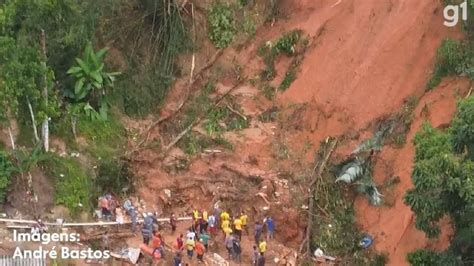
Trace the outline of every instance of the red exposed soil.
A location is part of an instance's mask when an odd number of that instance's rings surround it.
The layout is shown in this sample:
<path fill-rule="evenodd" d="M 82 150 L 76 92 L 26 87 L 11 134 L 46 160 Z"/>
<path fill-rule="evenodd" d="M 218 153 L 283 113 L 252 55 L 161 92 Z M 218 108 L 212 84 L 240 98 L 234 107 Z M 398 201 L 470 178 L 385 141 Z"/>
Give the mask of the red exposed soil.
<path fill-rule="evenodd" d="M 442 83 L 435 91 L 427 93 L 423 96 L 414 112 L 415 118 L 407 137 L 407 144 L 401 149 L 385 147 L 378 156 L 374 174 L 376 183 L 381 184 L 386 180 L 397 175 L 401 181 L 392 190 L 387 192 L 391 206 L 375 207 L 369 205 L 366 199 L 361 197 L 357 198 L 355 204 L 357 212 L 357 219 L 362 228 L 367 231 L 376 238 L 376 250 L 388 252 L 390 256 L 390 265 L 403 265 L 408 264 L 405 260 L 406 255 L 418 248 L 429 247 L 442 250 L 447 248 L 452 231 L 448 219 L 441 221 L 442 234 L 437 240 L 430 240 L 425 237 L 424 233 L 416 229 L 414 223 L 414 215 L 408 206 L 404 204 L 403 199 L 405 192 L 412 187 L 411 176 L 413 159 L 415 150 L 412 141 L 416 132 L 420 129 L 423 121 L 428 121 L 435 127 L 443 127 L 450 122 L 456 109 L 456 94 L 463 95 L 468 91 L 470 85 L 467 80 L 450 80 Z"/>
<path fill-rule="evenodd" d="M 289 146 L 292 157 L 308 143 L 313 144 L 311 150 L 317 149 L 317 143 L 329 136 L 347 135 L 350 140 L 337 150 L 337 156 L 348 156 L 350 152 L 368 133 L 368 129 L 373 121 L 400 110 L 411 95 L 421 99 L 414 112 L 414 121 L 409 130 L 406 145 L 400 149 L 387 146 L 378 154 L 374 174 L 377 185 L 396 175 L 401 181 L 390 191 L 384 191 L 386 204 L 380 207 L 369 206 L 365 198 L 359 196 L 355 202 L 357 221 L 362 229 L 375 237 L 375 250 L 388 252 L 390 265 L 406 265 L 405 257 L 410 251 L 427 246 L 439 249 L 447 248 L 451 231 L 448 219 L 441 222 L 443 234 L 436 242 L 430 242 L 423 233 L 415 228 L 413 212 L 403 202 L 403 195 L 411 186 L 411 175 L 414 150 L 412 139 L 424 119 L 429 120 L 435 127 L 444 127 L 451 119 L 455 110 L 456 89 L 463 95 L 470 85 L 466 80 L 448 79 L 432 92 L 425 93 L 425 85 L 430 75 L 437 49 L 443 39 L 449 36 L 459 36 L 460 32 L 443 26 L 441 3 L 429 1 L 353 0 L 309 0 L 283 1 L 281 9 L 285 18 L 258 30 L 255 40 L 239 51 L 225 50 L 219 64 L 235 62 L 242 66 L 243 76 L 253 77 L 263 68 L 261 59 L 256 56 L 257 46 L 263 42 L 276 39 L 281 33 L 294 29 L 302 29 L 308 36 L 309 44 L 295 82 L 272 103 L 262 97 L 256 87 L 247 84 L 234 91 L 233 95 L 245 115 L 254 118 L 275 104 L 282 112 L 280 118 L 284 127 L 273 123 L 263 123 L 253 119 L 249 128 L 237 133 L 226 133 L 225 137 L 235 145 L 234 151 L 217 154 L 202 154 L 191 161 L 186 171 L 161 169 L 174 164 L 176 159 L 185 157 L 180 150 L 175 150 L 163 161 L 157 157 L 157 151 L 144 150 L 137 155 L 139 170 L 144 182 L 140 189 L 142 197 L 155 208 L 165 203 L 164 211 L 186 212 L 191 206 L 209 208 L 219 195 L 226 195 L 229 208 L 235 211 L 242 207 L 258 217 L 263 215 L 262 207 L 271 205 L 269 213 L 276 214 L 276 224 L 287 223 L 289 217 L 297 219 L 296 206 L 292 205 L 289 195 L 292 189 L 280 184 L 281 179 L 273 170 L 292 170 L 292 166 L 300 160 L 311 162 L 314 152 L 303 152 L 302 157 L 284 161 L 275 159 L 273 148 L 276 139 Z M 286 230 L 280 231 L 277 239 L 292 247 L 297 246 L 302 234 L 300 224 L 292 223 Z M 164 116 L 172 113 L 183 99 L 185 82 L 179 81 L 173 89 L 163 110 Z M 276 61 L 277 81 L 284 74 L 289 59 L 281 58 Z M 217 86 L 218 93 L 224 93 L 231 86 L 227 76 Z M 258 174 L 262 179 L 259 184 L 248 187 L 253 182 L 242 178 Z M 177 202 L 166 198 L 163 189 L 171 189 L 173 197 L 181 198 L 184 202 Z M 254 194 L 262 191 L 271 196 L 269 205 Z M 246 188 L 245 198 L 235 198 L 238 185 Z M 199 125 L 193 130 L 202 131 Z M 236 207 L 235 201 L 242 203 Z"/>

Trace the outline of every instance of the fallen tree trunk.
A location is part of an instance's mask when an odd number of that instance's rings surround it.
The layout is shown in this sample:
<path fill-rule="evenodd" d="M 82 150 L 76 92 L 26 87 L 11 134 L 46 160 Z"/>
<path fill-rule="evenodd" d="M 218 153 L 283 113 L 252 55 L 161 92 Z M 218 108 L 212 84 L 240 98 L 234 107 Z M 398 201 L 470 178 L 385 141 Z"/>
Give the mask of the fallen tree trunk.
<path fill-rule="evenodd" d="M 312 215 L 312 211 L 315 205 L 314 199 L 315 187 L 316 182 L 320 180 L 324 171 L 326 167 L 327 162 L 329 159 L 337 144 L 338 140 L 336 139 L 326 139 L 326 144 L 323 148 L 327 149 L 320 155 L 321 159 L 316 162 L 311 175 L 312 182 L 310 184 L 310 190 L 308 198 L 309 203 L 308 208 L 309 212 L 308 213 L 308 225 L 306 230 L 306 234 L 304 239 L 300 246 L 299 253 L 303 255 L 311 252 L 311 236 L 313 220 L 314 215 Z"/>
<path fill-rule="evenodd" d="M 222 54 L 223 50 L 219 49 L 208 62 L 198 71 L 196 73 L 193 77 L 191 76 L 187 86 L 186 86 L 184 99 L 183 100 L 173 113 L 165 117 L 161 117 L 157 120 L 151 123 L 148 128 L 144 132 L 144 136 L 146 133 L 146 137 L 139 142 L 136 146 L 129 154 L 133 154 L 133 153 L 138 151 L 144 146 L 145 146 L 148 141 L 151 131 L 154 128 L 163 122 L 169 119 L 178 113 L 187 101 L 189 97 L 189 93 L 196 80 L 198 80 L 202 73 L 211 67 L 217 60 Z"/>

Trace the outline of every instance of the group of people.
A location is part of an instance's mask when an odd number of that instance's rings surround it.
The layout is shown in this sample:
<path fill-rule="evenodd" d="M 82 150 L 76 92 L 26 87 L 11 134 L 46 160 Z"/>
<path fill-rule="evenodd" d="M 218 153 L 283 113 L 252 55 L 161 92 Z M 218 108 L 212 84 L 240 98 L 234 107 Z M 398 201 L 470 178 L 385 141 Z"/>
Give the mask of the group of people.
<path fill-rule="evenodd" d="M 182 259 L 181 251 L 186 251 L 187 256 L 191 261 L 195 253 L 199 263 L 204 262 L 204 255 L 209 250 L 210 239 L 216 240 L 221 231 L 223 236 L 223 243 L 228 253 L 228 259 L 240 263 L 242 252 L 241 242 L 243 233 L 249 236 L 248 221 L 248 215 L 243 211 L 235 215 L 231 215 L 229 211 L 220 209 L 219 207 L 215 207 L 213 213 L 209 214 L 206 210 L 200 211 L 197 209 L 192 210 L 192 225 L 187 231 L 185 235 L 181 234 L 177 237 L 175 246 L 177 250 L 173 261 L 175 266 L 181 265 Z M 256 222 L 254 233 L 255 246 L 253 244 L 252 265 L 261 266 L 265 266 L 265 253 L 267 249 L 267 245 L 266 238 L 269 239 L 273 238 L 275 226 L 272 218 L 268 216 L 261 222 Z M 171 228 L 173 232 L 176 230 L 176 219 L 173 214 L 170 219 Z M 267 237 L 263 237 L 263 231 L 266 231 Z"/>

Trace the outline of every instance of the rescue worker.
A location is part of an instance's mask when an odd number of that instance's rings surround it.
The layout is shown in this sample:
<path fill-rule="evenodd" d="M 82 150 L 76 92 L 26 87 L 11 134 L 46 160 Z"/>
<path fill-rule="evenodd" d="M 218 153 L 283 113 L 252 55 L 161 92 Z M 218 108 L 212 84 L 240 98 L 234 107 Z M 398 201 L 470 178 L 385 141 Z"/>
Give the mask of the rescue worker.
<path fill-rule="evenodd" d="M 252 266 L 257 266 L 257 262 L 259 257 L 259 253 L 257 249 L 257 246 L 255 245 L 253 245 L 252 261 Z"/>
<path fill-rule="evenodd" d="M 132 224 L 132 232 L 135 232 L 136 228 L 137 220 L 137 213 L 131 201 L 131 200 L 128 199 L 124 202 L 123 207 L 126 211 L 126 212 L 130 217 Z"/>
<path fill-rule="evenodd" d="M 190 260 L 192 260 L 194 250 L 196 243 L 195 245 L 195 240 L 191 238 L 188 238 L 186 241 L 186 246 L 187 254 Z"/>
<path fill-rule="evenodd" d="M 217 232 L 217 223 L 216 219 L 214 215 L 210 215 L 208 218 L 209 233 L 213 238 Z"/>
<path fill-rule="evenodd" d="M 181 234 L 177 237 L 176 242 L 176 246 L 177 250 L 182 251 L 184 248 L 183 234 Z"/>
<path fill-rule="evenodd" d="M 146 217 L 145 216 L 142 229 L 143 243 L 147 245 L 148 245 L 149 242 L 151 237 L 155 227 L 156 228 L 159 226 L 155 217 L 152 213 L 148 213 Z"/>
<path fill-rule="evenodd" d="M 255 244 L 257 245 L 259 244 L 263 229 L 263 226 L 258 220 L 255 225 L 254 236 Z"/>
<path fill-rule="evenodd" d="M 209 245 L 210 236 L 206 233 L 208 232 L 203 232 L 199 237 L 200 242 L 202 242 L 206 249 L 207 250 L 208 248 L 208 243 Z"/>
<path fill-rule="evenodd" d="M 235 238 L 234 237 L 233 244 L 233 248 L 234 260 L 239 263 L 241 262 L 241 256 L 242 250 L 241 248 L 239 239 Z"/>
<path fill-rule="evenodd" d="M 108 220 L 110 219 L 112 215 L 109 209 L 109 201 L 106 196 L 105 198 L 104 196 L 99 198 L 99 207 L 101 210 L 102 217 L 106 220 Z"/>
<path fill-rule="evenodd" d="M 207 232 L 208 224 L 208 213 L 205 209 L 202 213 L 202 215 L 200 227 L 201 231 L 200 229 L 201 234 L 203 232 Z"/>
<path fill-rule="evenodd" d="M 259 246 L 259 251 L 262 255 L 263 254 L 265 253 L 267 248 L 267 244 L 265 240 L 263 239 L 261 240 L 260 241 L 258 248 Z"/>
<path fill-rule="evenodd" d="M 267 231 L 267 239 L 272 239 L 274 234 L 274 230 L 275 228 L 273 219 L 269 216 L 264 220 L 264 221 L 266 225 Z"/>
<path fill-rule="evenodd" d="M 205 246 L 199 241 L 197 241 L 195 246 L 195 250 L 197 255 L 198 262 L 200 263 L 204 263 L 204 258 L 203 260 L 204 254 L 206 250 Z"/>
<path fill-rule="evenodd" d="M 241 240 L 242 234 L 242 222 L 240 218 L 236 218 L 233 223 L 236 237 L 240 240 Z"/>
<path fill-rule="evenodd" d="M 164 256 L 163 241 L 162 237 L 160 233 L 156 231 L 155 233 L 154 231 L 152 238 L 151 245 L 152 249 L 153 247 L 152 258 L 155 252 L 159 252 L 161 258 Z"/>
<path fill-rule="evenodd" d="M 176 230 L 177 224 L 177 219 L 174 213 L 172 213 L 170 217 L 170 220 L 171 230 L 173 234 Z"/>
<path fill-rule="evenodd" d="M 242 230 L 246 232 L 247 236 L 248 234 L 248 230 L 247 223 L 248 217 L 246 213 L 242 209 L 241 213 L 240 218 L 242 225 Z"/>
<path fill-rule="evenodd" d="M 233 256 L 233 242 L 234 238 L 231 234 L 226 236 L 225 237 L 225 245 L 228 252 L 228 259 L 231 259 Z"/>

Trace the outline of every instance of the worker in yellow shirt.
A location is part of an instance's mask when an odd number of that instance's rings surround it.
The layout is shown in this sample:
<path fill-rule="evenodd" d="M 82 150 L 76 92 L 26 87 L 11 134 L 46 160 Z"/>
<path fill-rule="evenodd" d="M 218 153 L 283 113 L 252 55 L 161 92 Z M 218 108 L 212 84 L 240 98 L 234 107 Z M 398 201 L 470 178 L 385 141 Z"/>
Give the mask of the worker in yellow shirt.
<path fill-rule="evenodd" d="M 248 217 L 245 212 L 246 211 L 241 211 L 240 219 L 242 223 L 242 230 L 246 232 L 247 236 L 248 234 L 248 230 L 247 223 Z"/>
<path fill-rule="evenodd" d="M 227 211 L 223 211 L 220 216 L 221 220 L 221 221 L 225 221 L 230 219 L 230 216 L 228 212 Z"/>
<path fill-rule="evenodd" d="M 235 234 L 238 238 L 240 240 L 241 240 L 242 232 L 242 222 L 240 218 L 235 218 L 233 224 L 234 224 Z"/>
<path fill-rule="evenodd" d="M 233 231 L 230 227 L 227 227 L 223 229 L 224 235 L 224 237 L 227 237 L 231 235 Z"/>
<path fill-rule="evenodd" d="M 263 254 L 264 253 L 265 253 L 267 246 L 267 245 L 266 241 L 262 239 L 259 243 L 258 249 L 259 247 L 259 252 Z"/>
<path fill-rule="evenodd" d="M 199 218 L 199 211 L 196 209 L 194 209 L 193 212 L 193 216 L 194 220 L 198 220 Z"/>
<path fill-rule="evenodd" d="M 193 224 L 192 227 L 194 232 L 199 232 L 200 230 L 200 224 L 199 219 L 200 221 L 199 212 L 196 208 L 192 211 Z"/>
<path fill-rule="evenodd" d="M 223 230 L 224 234 L 224 239 L 227 234 L 228 232 L 227 228 L 228 229 L 232 229 L 230 228 L 230 224 L 229 220 L 223 220 L 221 224 L 221 229 Z"/>

